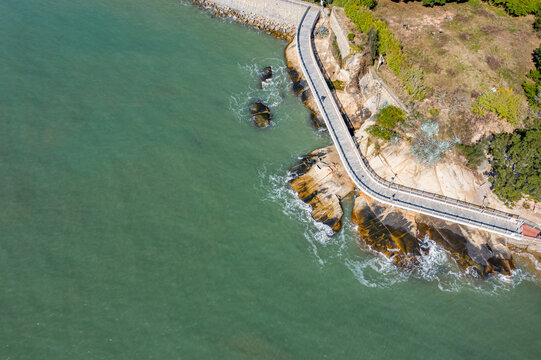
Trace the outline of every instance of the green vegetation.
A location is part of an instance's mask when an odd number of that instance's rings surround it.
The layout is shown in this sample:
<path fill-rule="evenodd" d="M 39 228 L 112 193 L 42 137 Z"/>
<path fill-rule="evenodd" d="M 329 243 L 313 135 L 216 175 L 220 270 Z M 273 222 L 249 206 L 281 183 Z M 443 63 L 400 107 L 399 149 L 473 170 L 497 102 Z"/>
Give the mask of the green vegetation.
<path fill-rule="evenodd" d="M 344 7 L 349 1 L 353 1 L 356 5 L 360 6 L 364 6 L 370 9 L 374 8 L 377 4 L 377 0 L 334 0 L 333 4 L 337 6 Z"/>
<path fill-rule="evenodd" d="M 383 127 L 394 129 L 399 125 L 403 124 L 405 120 L 406 114 L 403 110 L 394 106 L 387 106 L 379 111 L 379 113 L 375 116 L 377 124 Z"/>
<path fill-rule="evenodd" d="M 336 81 L 332 81 L 332 88 L 334 88 L 336 90 L 343 90 L 344 88 L 344 82 L 339 80 L 334 80 Z"/>
<path fill-rule="evenodd" d="M 537 201 L 541 200 L 541 128 L 538 120 L 536 124 L 529 129 L 518 131 L 512 134 L 497 134 L 490 145 L 489 152 L 491 156 L 492 173 L 489 180 L 492 184 L 494 193 L 503 201 L 511 205 L 525 196 Z"/>
<path fill-rule="evenodd" d="M 477 143 L 472 145 L 456 144 L 457 148 L 459 149 L 467 161 L 467 166 L 474 170 L 476 170 L 486 157 L 485 152 L 487 147 L 487 143 L 486 139 L 482 140 Z"/>
<path fill-rule="evenodd" d="M 368 128 L 368 132 L 372 135 L 383 140 L 388 141 L 398 137 L 397 130 L 399 127 L 405 123 L 406 113 L 402 109 L 392 106 L 387 106 L 379 111 L 375 116 L 376 121 L 376 125 L 373 125 Z"/>
<path fill-rule="evenodd" d="M 367 35 L 367 44 L 368 48 L 370 51 L 372 64 L 373 64 L 377 57 L 378 47 L 379 43 L 378 34 L 373 25 L 368 32 Z"/>
<path fill-rule="evenodd" d="M 541 11 L 541 0 L 482 0 L 494 5 L 502 6 L 506 10 L 508 14 L 515 16 L 522 16 L 530 14 L 535 14 Z M 456 2 L 460 3 L 462 2 L 466 2 L 469 0 L 414 0 L 417 1 L 422 1 L 424 6 L 432 7 L 438 5 L 444 5 L 447 3 Z M 402 0 L 405 2 L 412 1 L 410 0 Z"/>
<path fill-rule="evenodd" d="M 384 128 L 380 127 L 377 125 L 371 125 L 367 130 L 372 136 L 385 140 L 385 141 L 389 141 L 397 135 L 394 131 Z"/>
<path fill-rule="evenodd" d="M 353 41 L 355 37 L 355 34 L 351 33 L 350 32 L 347 36 L 347 37 L 349 41 Z"/>
<path fill-rule="evenodd" d="M 333 54 L 335 58 L 340 64 L 342 63 L 342 59 L 338 43 L 335 35 L 333 38 L 332 44 L 333 48 Z"/>
<path fill-rule="evenodd" d="M 523 116 L 522 100 L 520 96 L 514 93 L 512 89 L 499 89 L 496 91 L 490 91 L 485 93 L 476 99 L 476 100 L 472 105 L 472 112 L 479 115 L 484 116 L 490 111 L 495 113 L 499 116 L 504 118 L 509 122 L 515 124 L 522 120 Z"/>
<path fill-rule="evenodd" d="M 541 30 L 541 11 L 539 12 L 537 12 L 533 26 L 534 28 L 534 30 L 539 31 Z"/>
<path fill-rule="evenodd" d="M 445 140 L 442 141 L 438 140 L 437 136 L 439 132 L 439 124 L 433 119 L 427 119 L 420 114 L 417 114 L 417 121 L 422 121 L 422 122 L 412 141 L 410 149 L 417 161 L 427 166 L 432 166 L 440 159 L 444 152 L 449 150 L 451 146 L 450 142 Z"/>
<path fill-rule="evenodd" d="M 353 22 L 359 30 L 365 33 L 369 33 L 374 28 L 377 33 L 377 52 L 385 56 L 388 66 L 396 76 L 400 78 L 409 94 L 415 99 L 422 99 L 424 96 L 423 74 L 420 68 L 412 66 L 406 62 L 406 58 L 402 51 L 402 46 L 400 42 L 385 22 L 377 19 L 367 6 L 364 6 L 363 1 L 355 0 L 350 0 L 345 4 L 344 8 L 347 15 Z M 372 50 L 372 55 L 375 60 L 375 54 Z M 370 46 L 376 42 L 372 41 L 369 45 Z"/>
<path fill-rule="evenodd" d="M 525 81 L 522 85 L 523 89 L 528 100 L 530 104 L 534 110 L 539 108 L 539 103 L 540 99 L 539 95 L 541 91 L 541 46 L 533 52 L 533 60 L 535 64 L 536 69 L 530 71 L 530 72 L 527 76 L 528 80 Z"/>

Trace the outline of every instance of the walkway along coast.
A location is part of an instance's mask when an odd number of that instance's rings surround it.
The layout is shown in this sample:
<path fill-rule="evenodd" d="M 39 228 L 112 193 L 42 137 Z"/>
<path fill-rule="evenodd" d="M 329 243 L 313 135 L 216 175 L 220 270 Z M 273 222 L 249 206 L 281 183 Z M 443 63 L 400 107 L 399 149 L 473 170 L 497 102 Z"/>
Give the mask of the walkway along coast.
<path fill-rule="evenodd" d="M 382 203 L 400 208 L 435 217 L 444 220 L 480 229 L 518 241 L 520 245 L 527 245 L 531 240 L 525 239 L 522 233 L 523 220 L 517 216 L 489 208 L 406 187 L 384 180 L 372 170 L 358 148 L 342 116 L 335 99 L 327 84 L 317 61 L 312 38 L 315 26 L 320 16 L 320 8 L 308 6 L 297 28 L 297 51 L 303 73 L 311 90 L 337 150 L 347 172 L 357 187 L 369 196 Z"/>
<path fill-rule="evenodd" d="M 323 74 L 314 48 L 313 39 L 314 29 L 320 16 L 321 7 L 297 0 L 192 0 L 198 6 L 217 11 L 219 16 L 230 16 L 238 20 L 252 24 L 267 31 L 276 32 L 277 28 L 289 36 L 296 35 L 297 53 L 302 71 L 346 171 L 356 186 L 363 192 L 375 200 L 387 205 L 407 210 L 486 231 L 508 238 L 517 246 L 534 248 L 541 253 L 541 240 L 530 236 L 537 230 L 524 224 L 524 220 L 516 215 L 431 193 L 393 183 L 383 179 L 372 169 L 356 143 L 340 110 L 339 104 L 331 91 Z M 296 25 L 296 33 L 289 32 Z M 262 28 L 261 19 L 264 23 Z"/>

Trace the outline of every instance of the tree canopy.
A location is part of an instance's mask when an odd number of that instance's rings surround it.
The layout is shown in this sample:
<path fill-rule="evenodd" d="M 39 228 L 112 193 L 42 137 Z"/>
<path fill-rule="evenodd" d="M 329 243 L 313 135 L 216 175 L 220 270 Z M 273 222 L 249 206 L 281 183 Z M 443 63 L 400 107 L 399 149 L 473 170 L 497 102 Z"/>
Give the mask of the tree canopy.
<path fill-rule="evenodd" d="M 537 126 L 511 134 L 498 134 L 491 143 L 489 150 L 491 157 L 492 173 L 489 179 L 491 181 L 494 193 L 503 201 L 511 205 L 525 196 L 537 201 L 541 201 L 541 128 L 538 123 Z"/>

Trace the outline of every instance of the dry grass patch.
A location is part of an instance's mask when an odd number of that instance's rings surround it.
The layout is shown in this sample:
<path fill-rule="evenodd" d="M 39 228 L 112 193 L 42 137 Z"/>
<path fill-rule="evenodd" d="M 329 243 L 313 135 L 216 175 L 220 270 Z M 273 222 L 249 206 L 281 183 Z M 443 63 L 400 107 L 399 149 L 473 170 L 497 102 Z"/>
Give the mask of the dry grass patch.
<path fill-rule="evenodd" d="M 476 96 L 493 88 L 513 89 L 515 93 L 523 94 L 521 86 L 526 74 L 534 67 L 531 54 L 535 48 L 539 46 L 539 38 L 532 28 L 533 16 L 517 17 L 509 16 L 501 9 L 476 0 L 461 4 L 453 3 L 432 8 L 422 6 L 419 2 L 394 2 L 390 0 L 380 0 L 374 10 L 377 16 L 385 20 L 388 25 L 403 44 L 403 50 L 409 60 L 423 68 L 425 83 L 431 90 L 421 105 L 421 110 L 427 110 L 431 108 L 453 107 L 453 95 L 458 90 L 464 94 L 468 94 L 468 105 L 460 104 L 466 109 L 470 107 Z M 487 130 L 491 127 L 481 126 Z M 441 118 L 444 122 L 450 120 Z"/>

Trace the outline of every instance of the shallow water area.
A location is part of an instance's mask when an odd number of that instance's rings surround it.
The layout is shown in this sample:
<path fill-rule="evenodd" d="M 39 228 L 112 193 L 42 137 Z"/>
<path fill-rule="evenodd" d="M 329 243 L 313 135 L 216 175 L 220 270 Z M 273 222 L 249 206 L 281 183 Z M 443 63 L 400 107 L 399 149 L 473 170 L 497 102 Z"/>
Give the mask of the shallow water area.
<path fill-rule="evenodd" d="M 312 129 L 308 111 L 290 91 L 283 53 L 286 43 L 225 19 L 217 19 L 181 0 L 43 1 L 7 0 L 0 2 L 0 204 L 0 280 L 0 359 L 217 359 L 484 358 L 538 358 L 541 345 L 541 288 L 523 272 L 515 279 L 471 279 L 458 273 L 443 251 L 433 251 L 422 268 L 410 274 L 359 244 L 357 231 L 347 218 L 342 231 L 334 236 L 325 225 L 314 223 L 307 208 L 288 187 L 287 170 L 300 156 L 330 143 L 328 136 Z M 272 127 L 257 130 L 251 123 L 247 105 L 256 98 L 268 102 L 274 115 Z M 276 73 L 271 82 L 258 89 L 258 72 L 269 64 Z"/>

